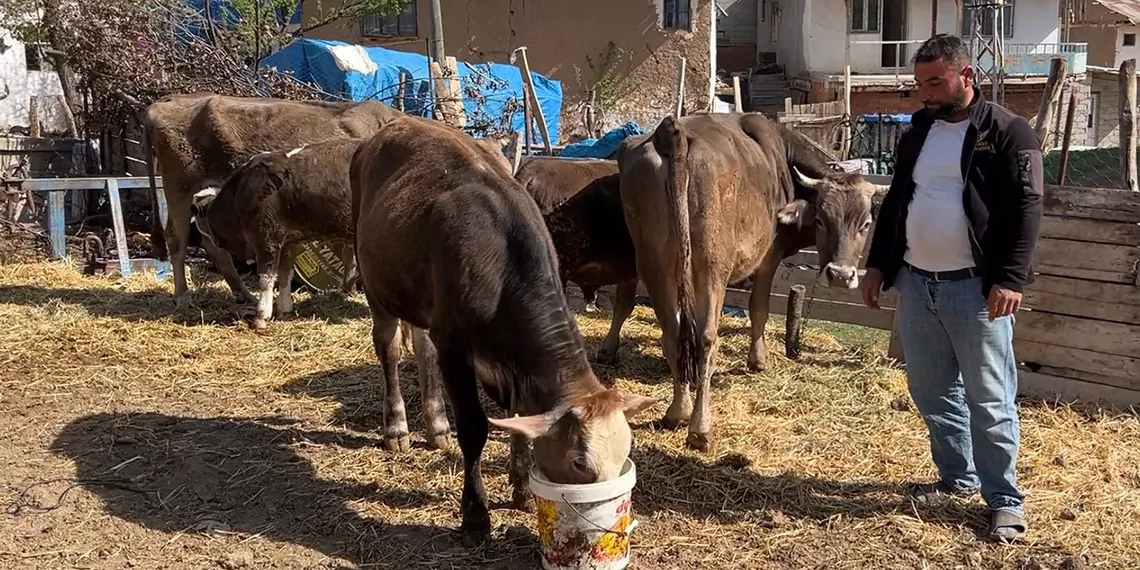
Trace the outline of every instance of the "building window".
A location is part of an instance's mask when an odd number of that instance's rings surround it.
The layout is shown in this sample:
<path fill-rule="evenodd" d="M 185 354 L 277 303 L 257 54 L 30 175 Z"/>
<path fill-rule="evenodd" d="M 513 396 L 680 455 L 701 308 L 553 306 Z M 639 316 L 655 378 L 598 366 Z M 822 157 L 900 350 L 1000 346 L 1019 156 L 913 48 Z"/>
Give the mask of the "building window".
<path fill-rule="evenodd" d="M 848 4 L 850 12 L 849 15 L 850 31 L 857 33 L 876 33 L 880 31 L 881 15 L 882 17 L 880 0 L 850 0 Z"/>
<path fill-rule="evenodd" d="M 48 44 L 34 43 L 29 43 L 25 45 L 25 62 L 27 71 L 41 71 L 46 72 L 53 70 L 49 60 L 44 51 Z"/>
<path fill-rule="evenodd" d="M 663 23 L 662 27 L 665 29 L 682 29 L 687 30 L 691 29 L 691 8 L 690 4 L 691 0 L 662 0 L 663 16 Z"/>
<path fill-rule="evenodd" d="M 1002 9 L 1003 38 L 1013 38 L 1014 22 L 1014 4 L 1013 0 L 1005 0 Z M 980 35 L 984 37 L 992 37 L 994 30 L 994 10 L 989 8 L 981 9 L 981 16 Z M 967 38 L 971 36 L 971 30 L 973 11 L 969 6 L 965 6 L 962 21 L 962 37 Z"/>
<path fill-rule="evenodd" d="M 404 4 L 399 14 L 382 16 L 374 13 L 363 14 L 360 18 L 360 32 L 362 37 L 385 37 L 389 36 L 408 37 L 417 37 L 417 20 L 416 1 L 412 0 Z"/>
<path fill-rule="evenodd" d="M 1136 46 L 1136 33 L 1123 33 L 1123 46 Z"/>

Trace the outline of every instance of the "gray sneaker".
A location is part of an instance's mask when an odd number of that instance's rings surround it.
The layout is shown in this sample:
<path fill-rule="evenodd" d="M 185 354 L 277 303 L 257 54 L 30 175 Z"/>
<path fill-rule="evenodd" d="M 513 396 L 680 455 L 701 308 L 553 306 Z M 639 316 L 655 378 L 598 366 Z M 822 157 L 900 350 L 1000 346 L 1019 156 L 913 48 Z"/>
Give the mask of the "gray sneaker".
<path fill-rule="evenodd" d="M 947 485 L 943 482 L 917 484 L 912 485 L 908 493 L 908 497 L 913 501 L 922 505 L 934 507 L 940 507 L 946 505 L 955 497 L 960 498 L 968 497 L 977 492 L 977 489 L 954 489 Z"/>

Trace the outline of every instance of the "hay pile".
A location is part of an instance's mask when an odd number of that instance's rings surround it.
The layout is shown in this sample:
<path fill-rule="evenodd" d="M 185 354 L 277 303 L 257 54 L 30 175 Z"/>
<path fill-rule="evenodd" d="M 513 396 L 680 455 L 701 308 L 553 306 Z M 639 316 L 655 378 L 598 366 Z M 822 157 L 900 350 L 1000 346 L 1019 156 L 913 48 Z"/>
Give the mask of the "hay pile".
<path fill-rule="evenodd" d="M 343 567 L 535 568 L 538 560 L 532 515 L 505 509 L 492 510 L 495 542 L 475 551 L 463 550 L 454 539 L 462 474 L 459 456 L 417 447 L 407 454 L 385 453 L 376 434 L 382 410 L 368 314 L 360 299 L 297 295 L 297 318 L 272 323 L 263 334 L 234 319 L 224 282 L 194 292 L 200 307 L 174 314 L 169 286 L 143 276 L 124 281 L 83 277 L 62 263 L 0 266 L 0 322 L 17 324 L 0 329 L 4 373 L 0 378 L 0 464 L 16 466 L 0 474 L 0 484 L 19 512 L 12 532 L 0 531 L 0 567 L 76 566 L 115 567 L 126 560 L 141 567 Z M 636 422 L 634 459 L 640 473 L 633 504 L 642 524 L 633 539 L 637 568 L 1136 568 L 1140 563 L 1140 419 L 1124 414 L 1024 401 L 1019 472 L 1027 495 L 1030 543 L 1006 548 L 977 539 L 985 524 L 980 498 L 939 510 L 916 509 L 900 495 L 906 482 L 933 477 L 924 428 L 908 398 L 902 373 L 880 357 L 885 338 L 861 347 L 842 346 L 820 321 L 810 321 L 801 363 L 784 359 L 778 317 L 769 326 L 770 371 L 746 374 L 747 321 L 725 317 L 713 400 L 718 452 L 706 457 L 684 449 L 685 432 L 654 429 L 672 393 L 651 310 L 639 307 L 624 329 L 618 367 L 596 369 L 620 387 L 664 399 Z M 484 453 L 484 473 L 492 503 L 507 501 L 506 440 L 496 432 Z M 407 359 L 402 371 L 413 441 L 423 442 L 413 366 Z M 580 314 L 579 322 L 593 354 L 609 326 L 608 314 Z"/>

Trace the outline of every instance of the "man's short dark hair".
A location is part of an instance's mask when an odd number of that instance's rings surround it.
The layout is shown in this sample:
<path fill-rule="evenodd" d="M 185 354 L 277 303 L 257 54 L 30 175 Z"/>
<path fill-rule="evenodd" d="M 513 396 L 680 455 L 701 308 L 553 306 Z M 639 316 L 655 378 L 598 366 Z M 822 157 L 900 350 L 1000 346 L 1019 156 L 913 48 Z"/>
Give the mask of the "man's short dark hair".
<path fill-rule="evenodd" d="M 943 33 L 932 36 L 919 46 L 913 57 L 913 63 L 924 63 L 944 60 L 949 63 L 961 66 L 969 64 L 969 53 L 967 45 L 959 37 Z"/>

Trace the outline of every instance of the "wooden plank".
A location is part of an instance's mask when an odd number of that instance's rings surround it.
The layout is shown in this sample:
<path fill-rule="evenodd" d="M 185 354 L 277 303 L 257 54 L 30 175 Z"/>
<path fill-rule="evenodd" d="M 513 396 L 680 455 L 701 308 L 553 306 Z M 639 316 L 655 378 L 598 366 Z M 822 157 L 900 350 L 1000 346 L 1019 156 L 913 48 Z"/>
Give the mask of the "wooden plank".
<path fill-rule="evenodd" d="M 127 244 L 127 240 L 123 216 L 122 204 L 118 184 L 114 178 L 107 178 L 105 187 L 108 197 L 112 215 L 113 227 L 121 276 L 127 277 L 131 276 L 131 267 Z"/>
<path fill-rule="evenodd" d="M 1140 357 L 1140 326 L 1108 322 L 1062 315 L 1050 314 L 1039 311 L 1026 311 L 1017 313 L 1014 335 L 1016 339 L 1031 341 L 1060 347 L 1081 349 L 1096 352 L 1133 357 Z"/>
<path fill-rule="evenodd" d="M 1038 240 L 1033 270 L 1046 275 L 1068 276 L 1121 283 L 1135 283 L 1137 266 L 1140 261 L 1140 247 L 1130 246 L 1083 242 L 1062 239 L 1047 238 Z"/>
<path fill-rule="evenodd" d="M 1077 401 L 1088 403 L 1106 403 L 1121 408 L 1140 407 L 1140 392 L 1092 383 L 1079 380 L 1038 373 L 1025 369 L 1019 369 L 1019 394 L 1032 396 L 1049 400 L 1058 400 L 1070 403 Z"/>
<path fill-rule="evenodd" d="M 889 309 L 879 310 L 871 309 L 860 304 L 844 303 L 820 299 L 818 297 L 810 303 L 810 309 L 805 307 L 805 319 L 810 320 L 825 321 L 858 325 L 887 330 L 891 329 L 894 311 Z M 747 310 L 751 292 L 737 289 L 727 289 L 723 306 Z M 773 291 L 769 297 L 769 314 L 785 314 L 788 296 L 786 292 Z"/>
<path fill-rule="evenodd" d="M 66 249 L 65 204 L 65 192 L 48 192 L 48 217 L 50 238 L 54 259 L 62 259 L 66 257 L 67 253 Z"/>
<path fill-rule="evenodd" d="M 92 190 L 102 190 L 108 177 L 84 177 L 82 178 L 32 178 L 20 180 L 9 180 L 9 184 L 19 184 L 22 189 L 34 191 Z M 131 189 L 150 189 L 149 177 L 143 176 L 138 177 L 114 177 L 119 186 L 120 190 Z M 156 185 L 162 187 L 162 176 L 156 176 Z"/>
<path fill-rule="evenodd" d="M 798 269 L 789 267 L 780 267 L 773 278 L 772 292 L 786 293 L 792 286 L 803 285 L 809 289 L 808 294 L 812 296 L 812 286 L 817 282 L 817 272 L 813 270 Z M 820 283 L 814 290 L 814 298 L 854 304 L 862 304 L 862 294 L 860 289 L 843 289 L 833 288 Z M 893 289 L 880 295 L 880 305 L 887 309 L 896 306 L 898 298 L 897 291 Z"/>
<path fill-rule="evenodd" d="M 1044 210 L 1047 215 L 1055 215 L 1135 223 L 1140 223 L 1140 202 L 1133 193 L 1125 190 L 1068 186 L 1047 185 L 1045 189 Z"/>
<path fill-rule="evenodd" d="M 1140 325 L 1140 290 L 1130 285 L 1105 283 L 1068 278 L 1041 275 L 1025 289 L 1023 300 L 1023 306 L 1037 311 L 1128 324 Z"/>
<path fill-rule="evenodd" d="M 1107 354 L 1071 348 L 1061 349 L 1055 346 L 1016 338 L 1014 345 L 1014 350 L 1018 362 L 1034 371 L 1095 382 L 1102 384 L 1135 390 L 1140 390 L 1140 358 Z"/>
<path fill-rule="evenodd" d="M 1088 242 L 1136 246 L 1140 245 L 1140 224 L 1085 219 L 1051 215 L 1043 217 L 1040 232 L 1041 238 L 1065 239 Z"/>

